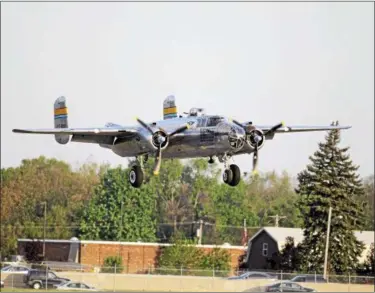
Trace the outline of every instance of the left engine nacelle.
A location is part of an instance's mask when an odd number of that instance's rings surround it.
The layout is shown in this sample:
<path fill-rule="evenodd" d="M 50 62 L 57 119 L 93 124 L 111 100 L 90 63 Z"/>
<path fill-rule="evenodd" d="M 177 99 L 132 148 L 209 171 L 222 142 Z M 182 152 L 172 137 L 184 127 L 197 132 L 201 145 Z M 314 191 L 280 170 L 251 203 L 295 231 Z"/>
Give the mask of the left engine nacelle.
<path fill-rule="evenodd" d="M 261 149 L 259 148 L 263 147 L 265 140 L 265 136 L 262 130 L 255 128 L 248 130 L 246 134 L 246 141 L 248 145 L 251 149 L 255 149 L 256 145 L 258 145 L 258 149 Z"/>
<path fill-rule="evenodd" d="M 161 149 L 165 149 L 168 146 L 169 142 L 169 138 L 167 134 L 164 131 L 160 130 L 154 133 L 151 138 L 151 142 L 154 147 L 157 148 L 161 147 Z"/>

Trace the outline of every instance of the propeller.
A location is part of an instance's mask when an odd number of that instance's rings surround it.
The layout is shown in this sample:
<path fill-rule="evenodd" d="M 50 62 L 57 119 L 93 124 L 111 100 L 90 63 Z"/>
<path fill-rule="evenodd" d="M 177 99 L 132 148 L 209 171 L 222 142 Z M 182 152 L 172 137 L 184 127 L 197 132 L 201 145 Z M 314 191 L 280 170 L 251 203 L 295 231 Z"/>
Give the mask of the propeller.
<path fill-rule="evenodd" d="M 145 122 L 138 118 L 136 118 L 137 122 L 145 128 L 152 136 L 153 141 L 154 139 L 154 144 L 156 144 L 158 148 L 155 157 L 155 163 L 153 171 L 154 175 L 158 175 L 160 170 L 161 163 L 162 157 L 162 148 L 167 146 L 167 144 L 170 138 L 175 135 L 179 133 L 183 132 L 189 128 L 188 124 L 182 126 L 178 128 L 172 132 L 168 134 L 163 128 L 159 127 L 157 128 L 160 130 L 155 131 L 147 124 Z"/>
<path fill-rule="evenodd" d="M 258 156 L 259 144 L 262 140 L 262 137 L 255 132 L 252 133 L 252 138 L 255 144 L 253 156 L 253 171 L 252 169 L 253 174 L 257 174 Z M 265 138 L 265 136 L 274 134 L 278 129 L 286 125 L 282 122 L 272 127 L 263 134 Z M 246 132 L 246 134 L 249 134 L 249 128 L 248 128 L 236 120 L 232 119 L 232 122 L 240 127 L 242 127 Z M 251 130 L 250 131 L 257 129 L 253 126 Z"/>

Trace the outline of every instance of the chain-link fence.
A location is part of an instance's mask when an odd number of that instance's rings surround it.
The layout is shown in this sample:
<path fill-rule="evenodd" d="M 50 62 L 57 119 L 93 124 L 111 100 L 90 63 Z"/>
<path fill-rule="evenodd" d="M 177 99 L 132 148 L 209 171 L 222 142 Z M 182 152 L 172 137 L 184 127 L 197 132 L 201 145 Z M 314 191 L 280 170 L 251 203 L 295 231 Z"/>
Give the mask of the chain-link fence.
<path fill-rule="evenodd" d="M 251 292 L 268 291 L 301 292 L 307 289 L 323 292 L 331 291 L 340 292 L 374 292 L 374 277 L 353 275 L 329 275 L 325 279 L 321 274 L 313 273 L 308 274 L 286 273 L 279 271 L 262 271 L 258 270 L 246 271 L 226 271 L 179 268 L 140 268 L 133 273 L 127 273 L 126 266 L 120 266 L 104 267 L 79 265 L 74 267 L 64 266 L 49 268 L 40 264 L 23 264 L 4 266 L 1 273 L 2 287 L 1 291 L 9 291 L 28 290 L 33 291 L 44 290 L 80 290 L 84 291 L 94 289 L 102 291 L 180 291 L 201 292 L 205 291 L 228 292 Z"/>

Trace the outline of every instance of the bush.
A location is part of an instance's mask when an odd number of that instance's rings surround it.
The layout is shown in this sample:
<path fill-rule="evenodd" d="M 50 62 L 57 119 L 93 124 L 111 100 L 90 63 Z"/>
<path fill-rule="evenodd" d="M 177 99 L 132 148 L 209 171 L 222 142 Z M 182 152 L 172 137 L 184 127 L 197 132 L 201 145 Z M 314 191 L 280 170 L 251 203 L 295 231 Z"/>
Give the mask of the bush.
<path fill-rule="evenodd" d="M 202 268 L 209 270 L 215 270 L 215 275 L 218 276 L 227 276 L 229 273 L 231 268 L 230 267 L 230 261 L 231 261 L 229 252 L 227 251 L 219 248 L 215 248 L 208 253 L 208 254 L 203 257 L 202 264 L 201 263 Z"/>
<path fill-rule="evenodd" d="M 119 256 L 110 256 L 106 258 L 105 259 L 101 271 L 104 273 L 121 273 L 123 270 L 122 258 Z"/>
<path fill-rule="evenodd" d="M 213 276 L 213 270 L 215 270 L 215 276 L 227 276 L 230 270 L 230 256 L 228 252 L 219 248 L 215 248 L 207 254 L 206 254 L 200 249 L 196 247 L 194 241 L 185 239 L 177 236 L 173 238 L 173 243 L 171 246 L 163 248 L 159 260 L 159 264 L 161 268 L 160 273 L 165 274 L 180 275 L 181 273 L 184 275 Z"/>
<path fill-rule="evenodd" d="M 174 237 L 172 246 L 166 247 L 163 248 L 159 261 L 159 265 L 164 269 L 168 268 L 169 269 L 175 270 L 180 273 L 181 268 L 185 270 L 195 269 L 199 268 L 203 257 L 203 252 L 195 247 L 194 241 L 185 239 L 181 237 Z"/>

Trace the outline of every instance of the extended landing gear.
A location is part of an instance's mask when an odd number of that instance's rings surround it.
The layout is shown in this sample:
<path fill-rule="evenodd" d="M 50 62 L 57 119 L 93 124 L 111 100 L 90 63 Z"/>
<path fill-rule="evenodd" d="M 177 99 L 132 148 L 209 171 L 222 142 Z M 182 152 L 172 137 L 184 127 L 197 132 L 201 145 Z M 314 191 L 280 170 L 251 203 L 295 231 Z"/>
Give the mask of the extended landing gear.
<path fill-rule="evenodd" d="M 241 178 L 241 174 L 240 169 L 237 165 L 233 164 L 232 164 L 228 166 L 228 162 L 230 158 L 231 157 L 226 154 L 223 155 L 218 157 L 220 162 L 224 163 L 225 171 L 224 169 L 223 178 L 224 183 L 225 183 L 231 186 L 237 186 L 239 183 Z"/>
<path fill-rule="evenodd" d="M 131 169 L 129 173 L 129 178 L 128 178 L 130 183 L 133 187 L 138 188 L 143 184 L 144 180 L 144 172 L 143 163 L 148 161 L 148 157 L 149 156 L 145 155 L 136 158 L 138 162 L 139 163 L 131 167 Z"/>
<path fill-rule="evenodd" d="M 223 174 L 223 182 L 231 186 L 237 186 L 239 183 L 241 178 L 241 174 L 240 170 L 238 166 L 234 164 L 231 164 L 227 170 L 226 168 Z"/>
<path fill-rule="evenodd" d="M 132 186 L 136 188 L 138 188 L 142 185 L 144 177 L 144 174 L 142 169 L 141 166 L 136 165 L 132 167 L 129 173 L 129 181 Z"/>

